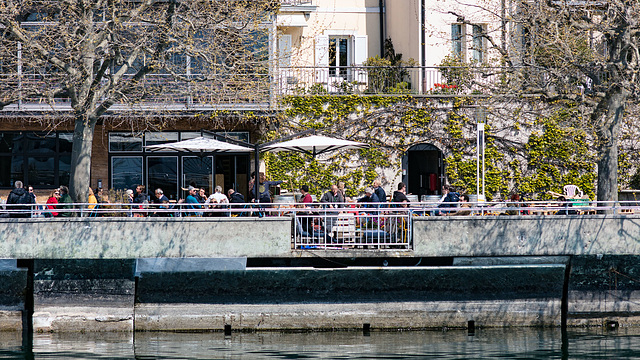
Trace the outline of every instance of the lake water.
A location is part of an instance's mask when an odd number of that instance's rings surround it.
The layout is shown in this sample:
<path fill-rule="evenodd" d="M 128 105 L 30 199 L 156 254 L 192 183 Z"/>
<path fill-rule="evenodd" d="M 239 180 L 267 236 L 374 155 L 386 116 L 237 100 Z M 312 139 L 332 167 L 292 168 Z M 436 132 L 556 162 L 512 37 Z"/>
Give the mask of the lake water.
<path fill-rule="evenodd" d="M 564 334 L 558 329 L 478 329 L 473 336 L 463 330 L 383 332 L 372 331 L 368 336 L 362 332 L 285 333 L 235 333 L 225 337 L 223 333 L 157 333 L 33 334 L 32 345 L 18 333 L 0 333 L 0 359 L 135 359 L 140 360 L 163 359 L 391 359 L 621 359 L 640 359 L 640 328 L 622 328 L 610 331 L 598 328 L 594 329 L 570 329 Z"/>

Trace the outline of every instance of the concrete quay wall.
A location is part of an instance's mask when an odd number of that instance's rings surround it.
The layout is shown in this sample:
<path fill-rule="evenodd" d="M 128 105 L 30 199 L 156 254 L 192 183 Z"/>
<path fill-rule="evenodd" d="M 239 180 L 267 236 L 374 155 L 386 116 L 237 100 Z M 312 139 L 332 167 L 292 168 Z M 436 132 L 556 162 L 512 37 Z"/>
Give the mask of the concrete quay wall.
<path fill-rule="evenodd" d="M 199 257 L 203 258 L 232 257 L 266 258 L 329 257 L 351 258 L 356 257 L 450 257 L 495 256 L 548 256 L 571 255 L 640 255 L 640 217 L 620 215 L 586 215 L 582 216 L 520 216 L 412 217 L 413 250 L 397 250 L 373 251 L 365 249 L 313 250 L 291 250 L 292 226 L 290 217 L 245 218 L 138 218 L 0 219 L 0 258 L 17 259 L 128 259 L 160 257 Z"/>
<path fill-rule="evenodd" d="M 464 327 L 472 320 L 476 326 L 524 326 L 601 325 L 614 321 L 622 325 L 640 325 L 640 224 L 637 218 L 624 216 L 540 216 L 508 217 L 413 217 L 413 251 L 350 249 L 318 251 L 292 251 L 290 218 L 242 219 L 179 218 L 173 219 L 104 218 L 44 219 L 0 219 L 0 257 L 32 262 L 28 270 L 13 263 L 0 270 L 3 287 L 0 291 L 0 330 L 19 329 L 26 324 L 39 331 L 221 330 L 225 326 L 245 330 L 362 328 L 367 323 L 374 329 Z M 246 268 L 247 258 L 287 259 L 329 257 L 325 263 L 335 263 L 336 268 Z M 340 267 L 340 261 L 361 257 L 395 259 L 408 258 L 416 267 Z M 221 268 L 203 266 L 200 259 L 234 257 Z M 426 259 L 449 259 L 452 263 L 425 267 Z M 150 258 L 144 268 L 137 258 Z"/>
<path fill-rule="evenodd" d="M 64 218 L 48 219 L 44 218 L 24 219 L 0 219 L 0 258 L 23 259 L 129 259 L 159 257 L 268 257 L 289 256 L 291 248 L 291 219 L 286 217 L 260 218 L 197 218 L 193 217 L 171 218 Z"/>
<path fill-rule="evenodd" d="M 235 330 L 296 330 L 359 329 L 367 324 L 373 329 L 466 328 L 472 320 L 477 327 L 541 326 L 601 326 L 613 321 L 623 326 L 640 326 L 640 283 L 636 280 L 640 271 L 640 256 L 603 256 L 454 258 L 451 265 L 442 266 L 315 268 L 245 268 L 246 259 L 146 259 L 34 260 L 32 266 L 33 275 L 30 287 L 26 269 L 6 269 L 2 300 L 6 303 L 0 321 L 0 330 L 20 330 L 23 325 L 39 332 L 108 331 L 222 331 L 227 325 Z"/>
<path fill-rule="evenodd" d="M 574 216 L 516 216 L 418 217 L 413 219 L 414 256 L 430 257 L 516 256 L 600 255 L 640 255 L 640 217 L 620 215 L 578 215 Z"/>

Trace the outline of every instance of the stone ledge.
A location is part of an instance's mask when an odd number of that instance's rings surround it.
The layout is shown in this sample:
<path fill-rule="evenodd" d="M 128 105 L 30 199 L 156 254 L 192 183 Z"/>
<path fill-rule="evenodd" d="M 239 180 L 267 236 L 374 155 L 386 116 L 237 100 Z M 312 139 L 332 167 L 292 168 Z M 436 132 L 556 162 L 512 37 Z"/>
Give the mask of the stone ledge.
<path fill-rule="evenodd" d="M 243 305 L 177 304 L 137 304 L 135 310 L 135 331 L 222 331 L 225 325 L 231 325 L 232 330 L 315 330 L 338 329 L 362 329 L 363 324 L 368 323 L 374 329 L 409 329 L 455 327 L 466 328 L 469 320 L 474 320 L 477 327 L 529 326 L 559 326 L 561 320 L 560 311 L 561 303 L 560 299 L 524 299 L 517 301 L 416 302 L 379 303 L 319 304 Z"/>

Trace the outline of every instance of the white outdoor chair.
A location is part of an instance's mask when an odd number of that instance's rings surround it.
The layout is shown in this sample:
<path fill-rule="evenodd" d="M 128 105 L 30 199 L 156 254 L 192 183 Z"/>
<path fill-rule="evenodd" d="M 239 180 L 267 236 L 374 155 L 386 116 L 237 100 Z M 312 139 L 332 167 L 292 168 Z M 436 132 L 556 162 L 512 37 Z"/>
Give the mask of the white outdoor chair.
<path fill-rule="evenodd" d="M 576 194 L 579 194 L 579 197 L 582 198 L 584 194 L 583 193 L 583 192 L 578 186 L 569 184 L 571 185 L 565 185 L 563 189 L 564 195 L 568 198 L 572 198 L 576 197 Z"/>

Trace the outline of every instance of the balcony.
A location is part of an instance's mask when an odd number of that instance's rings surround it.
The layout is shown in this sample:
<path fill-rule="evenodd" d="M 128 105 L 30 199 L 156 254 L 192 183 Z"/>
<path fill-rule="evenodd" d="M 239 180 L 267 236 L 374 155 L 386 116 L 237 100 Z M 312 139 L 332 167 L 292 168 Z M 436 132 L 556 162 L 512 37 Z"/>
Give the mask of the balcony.
<path fill-rule="evenodd" d="M 311 0 L 280 0 L 281 6 L 292 6 L 309 5 L 313 5 L 313 1 Z"/>
<path fill-rule="evenodd" d="M 116 103 L 110 110 L 111 114 L 129 111 L 156 112 L 191 112 L 221 110 L 260 110 L 277 109 L 280 98 L 284 96 L 323 94 L 332 95 L 407 95 L 434 98 L 447 98 L 461 96 L 483 97 L 511 92 L 515 88 L 524 89 L 527 82 L 539 84 L 549 82 L 549 76 L 544 73 L 535 73 L 523 70 L 507 71 L 501 68 L 447 67 L 382 67 L 360 66 L 336 67 L 280 67 L 267 72 L 221 73 L 211 80 L 197 81 L 193 75 L 184 74 L 178 79 L 166 74 L 147 75 L 144 79 L 127 97 L 136 101 Z M 20 90 L 22 98 L 17 102 L 4 108 L 1 112 L 34 112 L 71 111 L 71 103 L 64 93 L 58 94 L 52 103 L 37 94 L 62 81 L 51 75 L 5 74 L 0 76 L 1 83 Z M 581 82 L 582 77 L 577 76 L 566 81 L 565 90 L 580 87 L 585 92 L 592 91 L 588 82 Z"/>
<path fill-rule="evenodd" d="M 347 67 L 279 67 L 276 90 L 278 96 L 282 96 L 306 94 L 333 94 L 392 95 L 406 94 L 430 97 L 449 97 L 463 95 L 488 95 L 489 85 L 495 83 L 502 70 L 488 68 L 476 69 L 469 67 L 390 67 L 351 66 Z"/>

